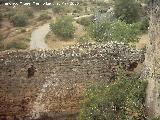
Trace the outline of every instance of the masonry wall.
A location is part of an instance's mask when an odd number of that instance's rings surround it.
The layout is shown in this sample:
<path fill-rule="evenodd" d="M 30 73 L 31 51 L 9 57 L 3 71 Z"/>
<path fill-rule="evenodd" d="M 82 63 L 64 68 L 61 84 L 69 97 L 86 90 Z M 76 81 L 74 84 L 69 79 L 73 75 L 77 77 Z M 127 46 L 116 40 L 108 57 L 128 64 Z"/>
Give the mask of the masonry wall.
<path fill-rule="evenodd" d="M 130 48 L 122 43 L 115 43 L 111 42 L 113 43 L 94 45 L 96 44 L 88 44 L 78 45 L 71 47 L 65 49 L 61 51 L 35 51 L 37 50 L 29 51 L 6 51 L 0 52 L 0 108 L 1 118 L 7 116 L 8 120 L 12 120 L 15 116 L 22 119 L 36 119 L 45 115 L 49 116 L 56 119 L 56 117 L 62 118 L 68 116 L 74 116 L 78 113 L 79 107 L 79 101 L 83 99 L 83 95 L 86 85 L 99 81 L 108 82 L 114 79 L 115 66 L 119 64 L 123 64 L 125 66 L 129 66 L 130 63 L 136 62 L 140 62 L 144 60 L 144 55 L 142 51 Z M 28 69 L 32 65 L 37 69 L 33 77 L 28 78 Z"/>
<path fill-rule="evenodd" d="M 145 60 L 145 65 L 142 76 L 144 80 L 148 80 L 148 84 L 147 93 L 146 106 L 148 111 L 149 117 L 151 117 L 160 116 L 160 63 L 159 65 L 160 59 L 160 1 L 158 0 L 151 0 L 149 1 L 150 9 L 150 23 L 149 32 L 150 42 L 148 46 L 147 45 L 147 50 Z"/>

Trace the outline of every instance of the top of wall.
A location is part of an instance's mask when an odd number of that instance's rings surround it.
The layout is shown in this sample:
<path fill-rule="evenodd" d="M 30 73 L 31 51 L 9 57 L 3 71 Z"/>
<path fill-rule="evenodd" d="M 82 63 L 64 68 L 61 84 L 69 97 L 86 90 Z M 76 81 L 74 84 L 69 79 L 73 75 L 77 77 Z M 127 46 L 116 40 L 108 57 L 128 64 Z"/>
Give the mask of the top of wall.
<path fill-rule="evenodd" d="M 63 61 L 68 61 L 79 60 L 77 61 L 86 60 L 94 60 L 99 59 L 113 61 L 125 62 L 129 63 L 137 61 L 143 61 L 144 57 L 143 51 L 138 49 L 132 48 L 123 43 L 111 42 L 104 44 L 94 44 L 90 43 L 82 44 L 78 44 L 73 46 L 67 47 L 60 51 L 50 50 L 30 50 L 32 51 L 24 50 L 13 50 L 1 51 L 0 54 L 0 65 L 9 65 L 13 63 L 25 62 L 30 61 L 34 62 L 47 61 L 52 61 L 56 62 Z"/>

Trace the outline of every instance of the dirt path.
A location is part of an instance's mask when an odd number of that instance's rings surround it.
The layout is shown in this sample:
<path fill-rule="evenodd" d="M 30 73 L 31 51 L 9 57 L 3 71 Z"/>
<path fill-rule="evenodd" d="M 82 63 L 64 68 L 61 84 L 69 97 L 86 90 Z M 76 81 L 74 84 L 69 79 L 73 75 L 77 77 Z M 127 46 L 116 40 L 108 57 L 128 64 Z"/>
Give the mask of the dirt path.
<path fill-rule="evenodd" d="M 47 34 L 48 34 L 50 30 L 49 27 L 49 23 L 47 23 L 45 24 L 41 26 L 40 26 L 32 32 L 31 36 L 30 49 L 49 49 L 48 45 L 45 43 L 45 38 Z M 74 20 L 80 19 L 81 18 L 88 17 L 92 16 L 92 14 L 90 15 L 85 15 L 77 17 L 74 18 Z"/>
<path fill-rule="evenodd" d="M 136 44 L 136 47 L 139 49 L 143 48 L 147 45 L 149 44 L 149 38 L 148 34 L 143 34 L 140 38 L 139 42 Z"/>
<path fill-rule="evenodd" d="M 49 23 L 47 23 L 43 25 L 38 27 L 37 29 L 32 32 L 31 36 L 30 49 L 49 49 L 48 45 L 45 43 L 44 39 L 46 35 L 47 35 L 50 30 L 49 27 Z"/>

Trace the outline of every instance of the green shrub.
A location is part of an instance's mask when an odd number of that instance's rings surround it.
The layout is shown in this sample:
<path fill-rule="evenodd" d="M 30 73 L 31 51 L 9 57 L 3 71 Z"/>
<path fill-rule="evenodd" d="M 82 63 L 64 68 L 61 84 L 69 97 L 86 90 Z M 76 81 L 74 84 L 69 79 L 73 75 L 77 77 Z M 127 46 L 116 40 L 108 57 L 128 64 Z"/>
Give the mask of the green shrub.
<path fill-rule="evenodd" d="M 14 26 L 21 27 L 26 26 L 28 23 L 28 17 L 24 14 L 17 14 L 11 17 L 11 22 L 12 22 Z"/>
<path fill-rule="evenodd" d="M 61 5 L 53 5 L 52 10 L 53 12 L 57 14 L 61 13 L 65 11 L 65 7 Z"/>
<path fill-rule="evenodd" d="M 141 21 L 140 29 L 143 33 L 144 32 L 148 31 L 149 23 L 149 19 L 150 18 L 146 17 Z"/>
<path fill-rule="evenodd" d="M 77 23 L 78 23 L 85 26 L 89 26 L 92 22 L 91 18 L 89 17 L 85 17 L 83 18 L 82 18 L 78 20 L 77 19 Z"/>
<path fill-rule="evenodd" d="M 146 82 L 139 80 L 139 78 L 135 76 L 129 77 L 128 77 L 123 73 L 119 74 L 117 79 L 114 83 L 106 84 L 99 84 L 93 85 L 87 89 L 85 95 L 84 100 L 82 100 L 82 103 L 79 116 L 79 120 L 144 120 L 146 117 L 144 101 L 145 101 L 145 91 L 147 84 Z"/>
<path fill-rule="evenodd" d="M 132 23 L 137 22 L 140 18 L 140 14 L 139 16 L 140 10 L 140 4 L 135 0 L 114 0 L 115 2 L 114 8 L 115 16 L 119 19 L 124 21 L 128 23 Z"/>
<path fill-rule="evenodd" d="M 140 34 L 148 32 L 149 24 L 149 18 L 148 17 L 144 17 L 142 20 L 136 23 L 134 23 L 132 24 L 136 27 L 135 28 L 139 29 L 139 33 L 140 31 L 139 35 Z"/>
<path fill-rule="evenodd" d="M 101 7 L 105 6 L 106 8 L 108 5 L 109 4 L 103 1 L 98 1 L 97 0 L 96 5 Z"/>
<path fill-rule="evenodd" d="M 22 12 L 25 14 L 29 17 L 33 17 L 33 11 L 30 9 L 26 9 Z"/>
<path fill-rule="evenodd" d="M 83 11 L 83 7 L 82 6 L 78 6 L 75 8 L 77 11 L 78 12 L 82 12 Z"/>
<path fill-rule="evenodd" d="M 26 49 L 28 47 L 26 43 L 21 41 L 16 41 L 9 43 L 6 47 L 6 49 Z"/>
<path fill-rule="evenodd" d="M 55 22 L 51 22 L 50 25 L 51 32 L 52 30 L 56 35 L 66 39 L 71 38 L 73 37 L 75 30 L 75 26 L 74 28 L 72 21 L 73 23 L 73 19 L 71 17 L 64 16 L 57 18 Z"/>
<path fill-rule="evenodd" d="M 88 28 L 90 36 L 96 40 L 97 42 L 101 42 L 116 41 L 128 43 L 133 42 L 137 42 L 138 40 L 138 36 L 137 38 L 139 31 L 139 29 L 133 24 L 126 24 L 125 22 L 121 21 L 112 21 L 102 20 L 98 22 L 96 22 L 90 25 L 89 30 Z"/>
<path fill-rule="evenodd" d="M 39 17 L 38 20 L 41 20 L 39 21 L 43 20 L 47 20 L 51 19 L 51 15 L 50 17 L 47 12 L 42 12 Z"/>

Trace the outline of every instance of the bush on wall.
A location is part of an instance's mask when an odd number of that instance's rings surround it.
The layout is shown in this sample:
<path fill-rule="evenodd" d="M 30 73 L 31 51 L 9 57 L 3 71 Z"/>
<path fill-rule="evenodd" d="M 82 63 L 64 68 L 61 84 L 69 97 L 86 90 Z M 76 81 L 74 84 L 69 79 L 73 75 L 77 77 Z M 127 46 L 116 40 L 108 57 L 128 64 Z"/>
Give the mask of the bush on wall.
<path fill-rule="evenodd" d="M 139 80 L 139 78 L 134 76 L 135 77 L 128 77 L 122 72 L 118 74 L 118 77 L 116 81 L 110 84 L 97 84 L 90 87 L 86 90 L 85 96 L 83 102 L 82 100 L 82 105 L 80 111 L 79 120 L 142 120 L 146 118 L 145 107 L 144 103 L 145 99 L 145 96 L 146 82 Z"/>

